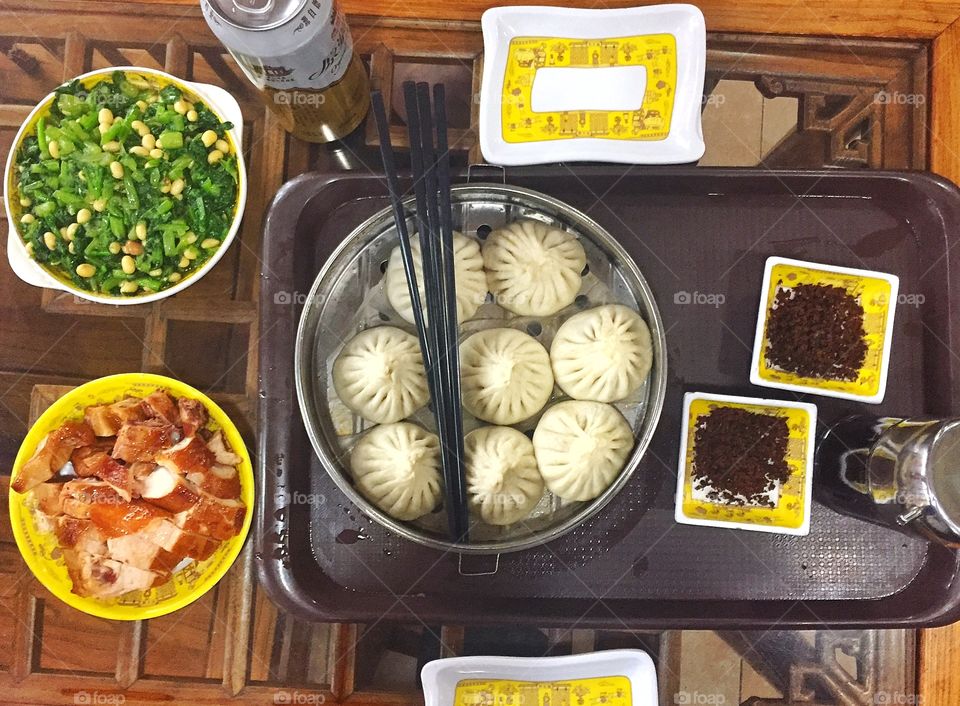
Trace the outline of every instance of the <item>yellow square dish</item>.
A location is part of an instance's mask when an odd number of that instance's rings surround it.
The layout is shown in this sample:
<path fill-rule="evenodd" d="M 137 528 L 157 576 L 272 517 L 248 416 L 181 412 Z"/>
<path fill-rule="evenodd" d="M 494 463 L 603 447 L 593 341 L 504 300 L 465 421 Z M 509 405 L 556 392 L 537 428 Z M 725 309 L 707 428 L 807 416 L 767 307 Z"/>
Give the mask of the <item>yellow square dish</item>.
<path fill-rule="evenodd" d="M 766 261 L 753 353 L 750 381 L 757 385 L 874 403 L 881 402 L 885 392 L 889 363 L 890 347 L 899 283 L 897 276 L 878 272 L 826 265 L 784 258 L 772 257 Z M 867 349 L 864 361 L 855 380 L 842 380 L 808 377 L 779 369 L 769 363 L 766 356 L 768 319 L 777 293 L 782 286 L 790 287 L 802 284 L 827 285 L 841 288 L 858 300 L 864 311 L 863 324 Z"/>
<path fill-rule="evenodd" d="M 814 449 L 817 407 L 808 403 L 710 394 L 694 392 L 685 394 L 677 481 L 675 518 L 678 523 L 798 535 L 809 534 Z M 709 499 L 707 492 L 694 487 L 693 463 L 696 449 L 694 442 L 698 419 L 718 408 L 735 408 L 782 417 L 786 420 L 789 432 L 786 459 L 790 472 L 789 479 L 774 488 L 771 495 L 774 507 L 723 502 Z"/>

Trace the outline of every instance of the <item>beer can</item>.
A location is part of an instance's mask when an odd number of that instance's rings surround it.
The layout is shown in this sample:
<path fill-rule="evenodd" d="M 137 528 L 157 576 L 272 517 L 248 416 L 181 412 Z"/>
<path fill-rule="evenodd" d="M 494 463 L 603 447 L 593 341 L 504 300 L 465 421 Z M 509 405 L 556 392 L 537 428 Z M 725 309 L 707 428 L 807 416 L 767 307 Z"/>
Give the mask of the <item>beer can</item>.
<path fill-rule="evenodd" d="M 355 128 L 366 114 L 369 104 L 369 86 L 365 68 L 361 60 L 354 54 L 351 33 L 344 17 L 334 0 L 201 0 L 203 15 L 213 32 L 229 51 L 250 81 L 261 90 L 267 103 L 280 117 L 284 127 L 297 136 L 310 141 L 325 142 L 343 137 Z"/>

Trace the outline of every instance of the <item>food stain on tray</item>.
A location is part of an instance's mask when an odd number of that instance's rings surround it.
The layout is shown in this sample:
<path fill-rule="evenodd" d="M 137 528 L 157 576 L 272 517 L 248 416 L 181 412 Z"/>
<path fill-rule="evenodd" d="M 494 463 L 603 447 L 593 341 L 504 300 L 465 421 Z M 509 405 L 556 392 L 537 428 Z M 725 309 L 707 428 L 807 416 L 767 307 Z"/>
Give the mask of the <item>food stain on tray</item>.
<path fill-rule="evenodd" d="M 453 706 L 632 706 L 632 689 L 630 679 L 625 676 L 609 676 L 557 681 L 525 681 L 502 679 L 470 679 L 458 681 Z"/>
<path fill-rule="evenodd" d="M 531 142 L 577 138 L 593 138 L 652 141 L 665 139 L 670 132 L 677 78 L 677 43 L 673 34 L 651 34 L 625 37 L 597 39 L 542 37 L 516 37 L 511 40 L 504 77 L 501 110 L 503 139 L 508 143 Z M 633 110 L 596 110 L 584 105 L 583 109 L 539 111 L 533 109 L 533 89 L 538 71 L 545 68 L 600 70 L 614 67 L 644 67 L 645 85 L 640 106 Z M 584 96 L 584 103 L 589 103 L 589 96 Z"/>

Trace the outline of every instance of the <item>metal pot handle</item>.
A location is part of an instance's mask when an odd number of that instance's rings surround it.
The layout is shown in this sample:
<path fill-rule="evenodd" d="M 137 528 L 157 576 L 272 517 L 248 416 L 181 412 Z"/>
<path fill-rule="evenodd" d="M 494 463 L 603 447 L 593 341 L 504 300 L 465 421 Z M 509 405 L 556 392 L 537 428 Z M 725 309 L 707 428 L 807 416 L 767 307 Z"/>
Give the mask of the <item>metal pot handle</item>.
<path fill-rule="evenodd" d="M 466 177 L 467 183 L 485 182 L 498 182 L 501 184 L 506 184 L 506 170 L 504 166 L 481 163 L 472 163 L 467 166 L 467 172 Z"/>
<path fill-rule="evenodd" d="M 914 506 L 899 515 L 896 519 L 897 524 L 901 526 L 907 525 L 924 515 L 926 510 L 926 506 Z"/>
<path fill-rule="evenodd" d="M 458 553 L 458 571 L 461 576 L 470 577 L 487 576 L 496 574 L 499 568 L 500 554 L 492 555 L 467 555 L 467 567 L 464 566 L 465 555 Z M 472 567 L 468 566 L 473 562 L 478 566 Z M 492 557 L 492 568 L 490 565 Z"/>

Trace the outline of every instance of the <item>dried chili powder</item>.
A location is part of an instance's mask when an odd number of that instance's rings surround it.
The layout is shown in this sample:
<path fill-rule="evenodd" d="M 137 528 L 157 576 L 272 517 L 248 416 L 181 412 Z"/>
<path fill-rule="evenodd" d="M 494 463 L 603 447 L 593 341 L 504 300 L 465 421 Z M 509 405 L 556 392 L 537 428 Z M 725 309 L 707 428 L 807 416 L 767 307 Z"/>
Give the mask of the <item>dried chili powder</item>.
<path fill-rule="evenodd" d="M 768 364 L 781 370 L 810 378 L 853 381 L 857 379 L 867 353 L 864 325 L 864 310 L 858 299 L 841 287 L 815 284 L 799 284 L 787 288 L 781 284 L 776 293 L 773 305 L 768 315 L 766 357 Z"/>
<path fill-rule="evenodd" d="M 731 407 L 719 407 L 698 418 L 695 431 L 693 465 L 694 486 L 699 489 L 709 487 L 708 496 L 711 501 L 729 504 L 759 504 L 773 506 L 766 495 L 776 484 L 786 481 L 791 473 L 786 458 L 789 429 L 786 419 L 776 415 L 752 412 L 744 409 Z"/>

